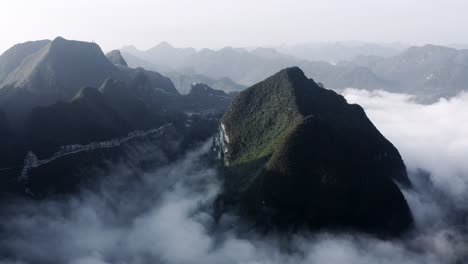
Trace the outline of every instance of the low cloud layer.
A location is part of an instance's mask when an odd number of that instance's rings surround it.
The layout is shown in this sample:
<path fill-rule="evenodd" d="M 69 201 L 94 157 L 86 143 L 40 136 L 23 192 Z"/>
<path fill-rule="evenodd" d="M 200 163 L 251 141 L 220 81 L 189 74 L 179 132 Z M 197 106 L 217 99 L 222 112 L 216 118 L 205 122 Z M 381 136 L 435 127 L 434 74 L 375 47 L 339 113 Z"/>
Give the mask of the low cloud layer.
<path fill-rule="evenodd" d="M 394 94 L 382 91 L 369 92 L 365 90 L 347 89 L 343 94 L 349 102 L 359 104 L 365 109 L 368 116 L 377 128 L 397 147 L 409 169 L 424 168 L 432 173 L 432 180 L 439 186 L 444 188 L 453 194 L 462 198 L 468 191 L 468 163 L 466 159 L 468 155 L 468 94 L 462 94 L 450 100 L 441 99 L 436 103 L 429 105 L 424 105 L 416 103 L 411 96 L 402 94 Z"/>
<path fill-rule="evenodd" d="M 76 264 L 121 263 L 335 263 L 452 263 L 468 258 L 467 226 L 468 176 L 468 115 L 468 95 L 461 95 L 449 101 L 443 100 L 431 105 L 422 105 L 414 102 L 410 96 L 378 92 L 349 89 L 343 92 L 348 101 L 362 105 L 377 128 L 400 150 L 415 186 L 413 190 L 404 193 L 415 216 L 416 224 L 414 231 L 400 239 L 385 241 L 360 234 L 337 234 L 331 233 L 305 234 L 283 237 L 248 234 L 237 235 L 235 228 L 241 224 L 234 216 L 226 216 L 219 225 L 214 225 L 210 206 L 220 187 L 217 171 L 201 161 L 203 154 L 209 151 L 210 142 L 175 163 L 148 172 L 142 172 L 127 164 L 114 164 L 112 170 L 96 172 L 105 176 L 100 187 L 91 189 L 71 198 L 47 200 L 36 202 L 20 200 L 1 209 L 0 238 L 0 263 L 69 263 Z"/>

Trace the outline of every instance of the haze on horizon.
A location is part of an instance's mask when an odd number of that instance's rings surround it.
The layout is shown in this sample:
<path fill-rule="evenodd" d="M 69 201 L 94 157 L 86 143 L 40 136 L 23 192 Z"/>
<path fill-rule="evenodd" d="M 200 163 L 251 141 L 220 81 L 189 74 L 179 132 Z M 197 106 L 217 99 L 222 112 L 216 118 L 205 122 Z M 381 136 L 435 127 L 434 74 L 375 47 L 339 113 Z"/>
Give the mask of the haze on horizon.
<path fill-rule="evenodd" d="M 310 42 L 347 41 L 354 40 L 383 43 L 398 42 L 420 45 L 429 43 L 436 44 L 468 43 L 468 17 L 465 13 L 468 8 L 468 0 L 385 0 L 381 1 L 367 0 L 344 1 L 336 0 L 320 1 L 298 0 L 259 0 L 255 1 L 241 0 L 198 0 L 154 0 L 78 0 L 72 1 L 50 0 L 36 1 L 17 0 L 0 2 L 0 53 L 17 43 L 40 39 L 52 39 L 58 36 L 73 39 L 98 42 L 105 51 L 131 44 L 143 49 L 149 48 L 162 41 L 167 41 L 179 47 L 218 48 L 225 46 L 257 46 L 291 44 Z"/>

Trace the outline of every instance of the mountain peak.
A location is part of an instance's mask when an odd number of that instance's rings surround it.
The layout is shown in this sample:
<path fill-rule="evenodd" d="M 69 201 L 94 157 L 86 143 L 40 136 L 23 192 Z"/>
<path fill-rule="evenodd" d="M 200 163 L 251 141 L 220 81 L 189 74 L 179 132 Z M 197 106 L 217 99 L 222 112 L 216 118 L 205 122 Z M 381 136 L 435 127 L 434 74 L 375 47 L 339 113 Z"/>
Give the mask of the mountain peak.
<path fill-rule="evenodd" d="M 113 64 L 118 65 L 125 66 L 127 67 L 128 65 L 124 58 L 119 50 L 113 50 L 106 54 L 106 56 Z"/>
<path fill-rule="evenodd" d="M 174 49 L 174 47 L 169 43 L 165 41 L 163 41 L 156 46 L 155 47 L 155 48 L 162 49 Z"/>
<path fill-rule="evenodd" d="M 104 79 L 110 76 L 114 76 L 118 70 L 105 56 L 99 46 L 95 43 L 67 40 L 61 37 L 58 37 L 37 52 L 30 56 L 5 80 L 5 84 L 17 88 L 21 88 L 32 91 L 35 93 L 55 93 L 64 99 L 68 99 L 74 96 L 80 87 L 87 86 L 92 86 L 96 87 L 101 84 Z"/>
<path fill-rule="evenodd" d="M 310 89 L 317 88 L 321 88 L 311 79 L 307 78 L 302 70 L 298 66 L 294 66 L 282 70 L 268 78 L 264 81 L 268 85 L 259 85 L 263 88 L 255 89 L 251 92 L 268 94 L 275 93 L 279 96 L 283 98 L 292 98 L 291 100 L 302 95 L 300 94 L 308 93 Z M 257 85 L 252 86 L 256 87 Z"/>
<path fill-rule="evenodd" d="M 297 67 L 290 67 L 245 90 L 236 97 L 222 119 L 217 140 L 218 153 L 224 160 L 227 186 L 222 195 L 223 207 L 240 212 L 262 228 L 273 229 L 286 229 L 304 227 L 319 229 L 327 227 L 350 227 L 366 231 L 396 234 L 406 230 L 412 222 L 411 213 L 403 195 L 393 180 L 410 186 L 405 166 L 398 151 L 372 124 L 361 107 L 348 104 L 344 98 L 333 91 L 322 88 L 304 75 L 303 71 Z"/>
<path fill-rule="evenodd" d="M 63 42 L 68 41 L 66 39 L 60 36 L 58 36 L 51 42 Z"/>
<path fill-rule="evenodd" d="M 12 47 L 3 53 L 0 57 L 0 83 L 24 61 L 28 57 L 35 53 L 51 42 L 50 40 L 40 40 L 38 41 L 30 41 L 23 43 L 17 44 Z"/>
<path fill-rule="evenodd" d="M 133 54 L 140 52 L 140 51 L 136 46 L 132 45 L 127 45 L 125 46 L 124 46 L 120 49 L 121 51 Z"/>
<path fill-rule="evenodd" d="M 303 81 L 308 79 L 305 75 L 303 71 L 298 67 L 297 66 L 293 66 L 282 70 L 278 73 L 277 74 L 277 75 L 286 76 L 288 79 L 298 81 Z"/>
<path fill-rule="evenodd" d="M 297 66 L 293 66 L 293 67 L 286 68 L 280 71 L 265 80 L 272 79 L 273 79 L 277 81 L 286 81 L 291 83 L 308 81 L 309 80 L 305 75 L 303 71 L 298 67 Z M 294 88 L 296 86 L 290 86 L 290 88 Z"/>
<path fill-rule="evenodd" d="M 256 84 L 245 90 L 233 101 L 229 110 L 223 117 L 222 122 L 227 126 L 233 126 L 238 123 L 248 122 L 248 115 L 250 119 L 251 112 L 260 109 L 263 117 L 271 120 L 271 132 L 275 133 L 279 133 L 289 126 L 288 122 L 294 122 L 295 117 L 300 118 L 310 114 L 311 110 L 306 106 L 317 101 L 322 101 L 331 96 L 334 101 L 339 101 L 342 103 L 344 99 L 335 93 L 319 87 L 312 79 L 308 79 L 299 67 L 290 67 L 282 70 L 261 82 Z M 245 158 L 249 159 L 249 148 L 235 148 L 236 150 L 225 157 L 228 163 L 242 163 Z M 232 137 L 237 137 L 235 132 Z M 254 126 L 255 121 L 250 125 Z M 264 148 L 269 149 L 265 146 L 259 148 Z M 321 106 L 320 102 L 316 106 Z"/>

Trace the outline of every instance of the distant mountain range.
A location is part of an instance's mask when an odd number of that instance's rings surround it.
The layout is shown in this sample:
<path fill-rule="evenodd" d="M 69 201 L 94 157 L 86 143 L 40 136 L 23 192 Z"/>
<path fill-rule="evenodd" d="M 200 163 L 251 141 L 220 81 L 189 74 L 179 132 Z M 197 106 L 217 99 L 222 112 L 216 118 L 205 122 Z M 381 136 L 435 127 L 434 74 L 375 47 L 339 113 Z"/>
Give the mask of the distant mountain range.
<path fill-rule="evenodd" d="M 131 61 L 130 65 L 135 66 L 148 67 L 164 72 L 175 72 L 172 78 L 177 79 L 174 75 L 191 76 L 201 76 L 217 80 L 226 79 L 242 85 L 248 86 L 260 81 L 281 69 L 293 66 L 300 66 L 307 75 L 322 83 L 329 88 L 339 90 L 350 87 L 369 89 L 381 89 L 393 92 L 402 92 L 417 95 L 423 100 L 435 100 L 441 97 L 451 97 L 462 91 L 467 90 L 466 79 L 468 75 L 468 67 L 467 50 L 459 50 L 440 46 L 430 45 L 406 48 L 404 45 L 382 46 L 368 44 L 357 45 L 353 47 L 338 43 L 324 46 L 331 53 L 338 53 L 342 52 L 350 56 L 337 56 L 343 60 L 332 63 L 324 61 L 311 61 L 312 57 L 304 55 L 300 57 L 300 47 L 290 47 L 289 51 L 279 48 L 280 51 L 284 51 L 294 55 L 287 55 L 272 48 L 259 48 L 253 49 L 233 48 L 229 47 L 218 50 L 203 49 L 198 51 L 192 48 L 178 49 L 165 42 L 143 52 L 133 47 L 126 47 L 121 50 L 123 57 Z M 230 89 L 220 85 L 215 88 L 226 90 Z"/>
<path fill-rule="evenodd" d="M 292 45 L 288 45 L 274 46 L 279 52 L 293 56 L 298 59 L 303 59 L 313 61 L 324 61 L 332 63 L 337 63 L 341 61 L 351 60 L 358 56 L 363 55 L 386 57 L 394 56 L 406 49 L 410 47 L 410 45 L 401 43 L 377 43 L 354 41 L 340 41 L 338 42 L 307 43 Z"/>
<path fill-rule="evenodd" d="M 427 45 L 422 47 L 411 47 L 400 54 L 392 57 L 386 58 L 371 56 L 361 56 L 356 58 L 348 64 L 351 67 L 358 65 L 369 69 L 378 76 L 386 80 L 390 80 L 393 84 L 390 91 L 404 92 L 417 95 L 423 97 L 453 97 L 461 91 L 468 91 L 468 50 L 460 50 L 439 46 L 431 45 Z"/>
<path fill-rule="evenodd" d="M 250 51 L 244 49 L 227 47 L 217 51 L 206 49 L 198 51 L 191 48 L 180 49 L 172 46 L 166 42 L 164 42 L 146 51 L 137 50 L 135 47 L 126 47 L 121 50 L 124 57 L 132 65 L 131 60 L 126 58 L 126 54 L 130 54 L 153 65 L 158 71 L 165 72 L 174 72 L 185 74 L 199 74 L 207 76 L 214 79 L 228 78 L 242 85 L 249 85 L 262 79 L 269 75 L 273 74 L 277 67 L 284 67 L 284 59 L 291 63 L 295 61 L 292 56 L 286 56 L 277 52 L 273 49 L 267 49 L 261 48 Z"/>
<path fill-rule="evenodd" d="M 171 79 L 178 90 L 182 95 L 188 93 L 192 84 L 199 83 L 205 83 L 216 89 L 225 91 L 226 92 L 239 92 L 247 87 L 235 82 L 231 78 L 225 77 L 209 77 L 191 70 L 186 70 L 180 71 L 175 67 L 170 66 L 159 63 L 161 58 L 167 61 L 172 65 L 178 63 L 183 63 L 186 56 L 194 53 L 191 52 L 197 52 L 193 49 L 182 49 L 181 54 L 166 42 L 164 42 L 147 52 L 152 55 L 147 58 L 145 53 L 138 50 L 134 47 L 129 46 L 121 50 L 122 55 L 130 67 L 139 67 L 160 72 L 171 78 Z"/>

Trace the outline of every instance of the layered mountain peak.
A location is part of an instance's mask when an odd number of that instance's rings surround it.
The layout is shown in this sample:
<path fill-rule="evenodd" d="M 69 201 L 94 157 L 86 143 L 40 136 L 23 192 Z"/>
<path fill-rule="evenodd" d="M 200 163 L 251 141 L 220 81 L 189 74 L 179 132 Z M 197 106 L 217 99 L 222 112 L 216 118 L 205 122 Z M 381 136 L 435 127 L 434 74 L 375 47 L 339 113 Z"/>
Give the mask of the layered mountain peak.
<path fill-rule="evenodd" d="M 6 86 L 28 90 L 34 93 L 39 93 L 54 94 L 65 99 L 70 98 L 82 87 L 87 85 L 92 86 L 97 86 L 107 77 L 116 75 L 118 70 L 105 56 L 97 44 L 93 43 L 67 40 L 58 36 L 57 38 L 29 57 L 8 77 L 4 84 Z"/>
<path fill-rule="evenodd" d="M 174 49 L 174 47 L 169 43 L 165 41 L 163 41 L 156 46 L 155 47 L 155 48 L 164 49 Z"/>
<path fill-rule="evenodd" d="M 291 67 L 283 70 L 272 76 L 273 79 L 276 78 L 284 79 L 291 82 L 298 82 L 307 81 L 308 79 L 305 75 L 303 71 L 298 67 Z M 291 88 L 299 88 L 295 86 L 294 86 Z"/>
<path fill-rule="evenodd" d="M 350 227 L 372 232 L 397 233 L 406 229 L 412 222 L 411 211 L 394 180 L 406 186 L 410 185 L 405 166 L 398 151 L 372 124 L 361 107 L 348 104 L 342 96 L 321 87 L 305 76 L 301 69 L 294 67 L 285 69 L 240 93 L 233 102 L 222 119 L 217 143 L 226 168 L 225 187 L 222 199 L 225 208 L 234 208 L 264 229 L 284 229 L 306 227 L 314 229 L 328 227 Z"/>
<path fill-rule="evenodd" d="M 128 65 L 124 58 L 119 50 L 113 50 L 106 54 L 106 56 L 110 62 L 116 65 L 126 66 L 127 67 Z"/>
<path fill-rule="evenodd" d="M 157 55 L 165 55 L 163 54 L 168 53 L 172 54 L 177 53 L 178 49 L 173 46 L 167 42 L 165 41 L 164 41 L 146 51 L 150 53 L 150 54 Z"/>

